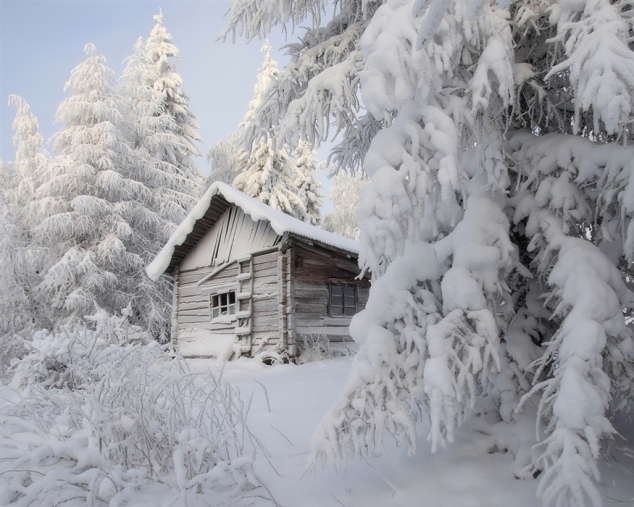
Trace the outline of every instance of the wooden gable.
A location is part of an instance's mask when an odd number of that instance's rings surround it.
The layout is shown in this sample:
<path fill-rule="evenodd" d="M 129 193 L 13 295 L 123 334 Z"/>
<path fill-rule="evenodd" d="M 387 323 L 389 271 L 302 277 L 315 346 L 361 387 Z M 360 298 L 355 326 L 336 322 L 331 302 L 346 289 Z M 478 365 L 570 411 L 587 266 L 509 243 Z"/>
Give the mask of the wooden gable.
<path fill-rule="evenodd" d="M 266 220 L 255 221 L 240 208 L 232 204 L 205 234 L 185 257 L 180 266 L 181 271 L 207 266 L 219 266 L 258 251 L 277 245 L 281 239 L 272 228 L 270 222 Z"/>

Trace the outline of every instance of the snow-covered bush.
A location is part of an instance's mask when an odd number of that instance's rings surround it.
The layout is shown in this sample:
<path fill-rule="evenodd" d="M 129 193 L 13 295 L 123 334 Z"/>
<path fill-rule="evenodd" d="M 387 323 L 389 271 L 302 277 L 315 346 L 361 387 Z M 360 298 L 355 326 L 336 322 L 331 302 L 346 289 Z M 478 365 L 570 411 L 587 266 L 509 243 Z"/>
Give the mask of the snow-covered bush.
<path fill-rule="evenodd" d="M 171 356 L 139 329 L 127 323 L 127 315 L 109 316 L 103 313 L 92 317 L 95 329 L 66 329 L 54 334 L 40 333 L 33 340 L 31 354 L 15 365 L 13 381 L 0 392 L 3 459 L 0 463 L 0 504 L 5 505 L 138 505 L 143 502 L 144 489 L 164 490 L 165 505 L 206 505 L 201 494 L 216 505 L 247 503 L 251 495 L 273 502 L 254 474 L 252 464 L 258 445 L 246 426 L 247 410 L 236 390 L 211 373 L 193 375 L 182 360 Z"/>
<path fill-rule="evenodd" d="M 331 343 L 330 339 L 326 335 L 320 334 L 302 334 L 299 338 L 301 342 L 300 349 L 300 355 L 297 362 L 301 363 L 315 361 L 353 355 L 357 351 L 357 347 L 355 343 L 351 343 L 341 342 Z"/>

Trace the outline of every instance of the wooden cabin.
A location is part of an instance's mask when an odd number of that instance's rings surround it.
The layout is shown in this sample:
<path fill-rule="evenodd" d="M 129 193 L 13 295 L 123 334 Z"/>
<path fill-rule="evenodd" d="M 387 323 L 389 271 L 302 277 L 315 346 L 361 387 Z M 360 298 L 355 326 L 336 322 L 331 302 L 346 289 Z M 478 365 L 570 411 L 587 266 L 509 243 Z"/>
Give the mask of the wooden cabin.
<path fill-rule="evenodd" d="M 353 315 L 364 307 L 368 297 L 370 283 L 366 276 L 359 279 L 358 256 L 358 243 L 302 222 L 249 197 L 226 184 L 216 182 L 208 190 L 146 270 L 149 277 L 155 280 L 163 274 L 174 277 L 172 327 L 172 342 L 184 357 L 234 357 L 276 353 L 291 358 L 298 356 L 307 337 L 326 337 L 331 342 L 350 342 L 348 327 Z"/>

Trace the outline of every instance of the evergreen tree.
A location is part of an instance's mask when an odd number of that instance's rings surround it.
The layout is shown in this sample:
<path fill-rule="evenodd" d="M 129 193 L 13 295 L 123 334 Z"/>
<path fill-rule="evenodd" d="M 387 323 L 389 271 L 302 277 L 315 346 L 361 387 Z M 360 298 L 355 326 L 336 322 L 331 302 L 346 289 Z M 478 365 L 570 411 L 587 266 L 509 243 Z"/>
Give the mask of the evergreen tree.
<path fill-rule="evenodd" d="M 7 163 L 0 161 L 0 264 L 2 268 L 0 272 L 0 284 L 3 288 L 0 292 L 0 346 L 0 376 L 3 376 L 12 359 L 22 357 L 27 351 L 25 344 L 34 329 L 35 319 L 34 307 L 30 289 L 32 285 L 32 267 L 29 261 L 29 251 L 24 232 L 18 222 L 6 197 L 7 191 L 7 177 L 12 170 Z"/>
<path fill-rule="evenodd" d="M 35 206 L 34 201 L 36 191 L 49 162 L 48 153 L 43 149 L 44 140 L 39 131 L 39 125 L 27 102 L 17 95 L 10 95 L 8 104 L 18 107 L 13 123 L 14 134 L 13 139 L 16 150 L 14 163 L 1 163 L 0 174 L 0 263 L 3 267 L 2 284 L 5 290 L 0 301 L 0 314 L 6 317 L 0 327 L 0 336 L 5 350 L 0 370 L 8 366 L 12 358 L 19 357 L 27 350 L 25 344 L 31 338 L 33 330 L 46 324 L 44 309 L 36 304 L 34 289 L 41 280 L 41 274 L 50 264 L 48 249 L 34 243 L 32 230 L 36 223 L 34 217 Z"/>
<path fill-rule="evenodd" d="M 182 135 L 178 133 L 178 128 L 165 103 L 164 91 L 155 89 L 155 85 L 160 79 L 157 66 L 147 59 L 147 49 L 140 38 L 135 45 L 135 54 L 129 58 L 120 83 L 124 114 L 126 137 L 133 151 L 132 155 L 134 160 L 129 169 L 129 177 L 142 184 L 147 190 L 147 195 L 142 204 L 144 208 L 143 220 L 134 223 L 136 241 L 128 247 L 147 263 L 158 253 L 176 227 L 184 218 L 195 203 L 201 191 L 201 177 L 189 157 L 191 143 Z M 167 340 L 170 323 L 171 285 L 170 277 L 163 277 L 155 283 L 146 278 L 140 279 L 137 295 L 138 305 L 144 327 L 153 335 Z M 181 103 L 187 99 L 181 95 Z"/>
<path fill-rule="evenodd" d="M 5 195 L 22 227 L 27 231 L 33 225 L 26 222 L 30 215 L 27 210 L 33 200 L 35 192 L 40 183 L 43 174 L 49 161 L 48 153 L 43 148 L 44 140 L 39 131 L 39 125 L 26 100 L 16 95 L 9 95 L 9 105 L 15 106 L 17 110 L 13 123 L 14 134 L 13 141 L 16 148 L 15 161 L 13 165 L 14 176 L 9 179 L 5 180 Z M 10 178 L 7 173 L 4 178 Z"/>
<path fill-rule="evenodd" d="M 319 225 L 321 218 L 320 209 L 323 203 L 323 198 L 320 189 L 322 185 L 314 176 L 318 164 L 315 152 L 309 144 L 305 141 L 301 141 L 293 154 L 293 160 L 296 171 L 295 182 L 297 189 L 297 194 L 306 209 L 303 221 L 315 225 Z"/>
<path fill-rule="evenodd" d="M 240 164 L 240 172 L 235 178 L 233 186 L 248 195 L 301 220 L 314 224 L 320 220 L 318 208 L 321 202 L 321 196 L 318 191 L 318 184 L 310 172 L 315 166 L 314 157 L 310 148 L 299 146 L 295 155 L 301 159 L 296 159 L 285 141 L 278 137 L 274 128 L 266 128 L 251 142 L 244 137 L 244 148 L 239 158 Z M 277 64 L 271 55 L 272 47 L 267 40 L 262 48 L 265 56 L 263 65 L 258 74 L 253 97 L 241 126 L 247 133 L 255 126 L 260 125 L 263 102 L 269 89 L 275 85 L 278 72 Z"/>
<path fill-rule="evenodd" d="M 432 451 L 453 442 L 455 429 L 467 417 L 479 392 L 490 396 L 501 419 L 510 422 L 528 399 L 534 399 L 543 428 L 538 459 L 523 463 L 525 478 L 540 477 L 539 494 L 546 505 L 601 505 L 601 496 L 596 487 L 600 443 L 615 434 L 610 415 L 633 407 L 634 345 L 632 331 L 625 325 L 623 309 L 631 311 L 634 299 L 625 282 L 634 255 L 634 182 L 630 183 L 632 148 L 622 145 L 631 139 L 630 117 L 634 93 L 634 52 L 630 49 L 631 13 L 627 3 L 602 0 L 548 3 L 520 0 L 512 4 L 456 0 L 369 2 L 347 2 L 322 26 L 318 15 L 299 43 L 291 45 L 291 62 L 263 98 L 259 124 L 248 131 L 252 139 L 272 124 L 288 142 L 301 138 L 317 143 L 326 139 L 332 122 L 345 138 L 335 153 L 336 161 L 353 169 L 362 161 L 371 180 L 361 201 L 361 262 L 374 278 L 367 309 L 355 317 L 350 333 L 362 344 L 343 394 L 320 425 L 315 437 L 315 451 L 336 459 L 381 448 L 384 428 L 413 451 L 417 447 L 416 416 L 422 407 L 430 416 Z M 263 35 L 275 24 L 301 23 L 309 13 L 319 12 L 322 4 L 282 2 L 273 10 L 259 0 L 233 0 L 230 28 L 248 37 Z"/>
<path fill-rule="evenodd" d="M 359 220 L 358 215 L 362 190 L 368 185 L 368 180 L 365 178 L 353 176 L 342 171 L 334 176 L 329 194 L 329 198 L 333 203 L 333 212 L 325 216 L 324 221 L 324 229 L 346 237 L 357 240 L 359 239 Z"/>
<path fill-rule="evenodd" d="M 55 326 L 93 313 L 96 305 L 112 313 L 124 308 L 131 302 L 135 310 L 136 321 L 150 327 L 157 337 L 165 339 L 165 314 L 157 323 L 156 291 L 143 276 L 143 269 L 149 259 L 157 250 L 156 235 L 166 234 L 164 223 L 152 208 L 156 200 L 155 194 L 140 179 L 137 155 L 127 142 L 127 125 L 121 116 L 121 100 L 114 90 L 112 72 L 106 65 L 105 58 L 97 53 L 95 47 L 89 43 L 86 47 L 87 59 L 74 69 L 65 87 L 70 93 L 57 110 L 57 120 L 65 125 L 55 136 L 55 144 L 58 154 L 49 167 L 43 183 L 36 192 L 38 226 L 33 230 L 40 242 L 50 247 L 55 256 L 55 262 L 45 273 L 38 289 L 42 298 L 52 308 L 51 323 Z M 160 312 L 166 312 L 167 302 L 160 305 Z"/>
<path fill-rule="evenodd" d="M 199 152 L 194 143 L 201 140 L 197 130 L 199 126 L 189 108 L 189 100 L 182 88 L 183 81 L 171 59 L 179 57 L 179 51 L 172 41 L 172 37 L 163 25 L 163 16 L 161 12 L 154 17 L 155 24 L 145 45 L 146 60 L 150 67 L 147 82 L 158 95 L 158 108 L 154 114 L 165 114 L 169 121 L 161 122 L 161 128 L 156 128 L 157 137 L 150 155 L 164 163 L 163 172 L 173 172 L 199 185 L 202 181 L 202 175 L 190 157 L 198 156 Z M 160 134 L 168 138 L 167 140 L 161 139 Z"/>
<path fill-rule="evenodd" d="M 237 175 L 233 183 L 234 187 L 248 195 L 257 199 L 273 208 L 284 212 L 301 220 L 306 216 L 306 207 L 297 194 L 296 182 L 295 178 L 296 174 L 292 159 L 284 148 L 276 146 L 273 136 L 267 136 L 267 138 L 254 144 L 250 154 L 245 154 L 246 163 L 242 172 Z"/>
<path fill-rule="evenodd" d="M 206 188 L 217 180 L 231 185 L 236 177 L 240 166 L 240 158 L 242 151 L 241 138 L 239 133 L 233 132 L 226 138 L 216 143 L 209 148 L 207 155 L 207 159 L 210 166 L 210 174 L 207 180 Z"/>

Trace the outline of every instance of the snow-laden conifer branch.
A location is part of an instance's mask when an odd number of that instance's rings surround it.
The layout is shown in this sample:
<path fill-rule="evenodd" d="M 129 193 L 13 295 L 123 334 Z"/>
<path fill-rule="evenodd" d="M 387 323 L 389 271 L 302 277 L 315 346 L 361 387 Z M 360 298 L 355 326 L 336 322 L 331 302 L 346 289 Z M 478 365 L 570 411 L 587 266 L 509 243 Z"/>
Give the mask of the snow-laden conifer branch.
<path fill-rule="evenodd" d="M 584 239 L 565 236 L 563 222 L 546 210 L 539 212 L 539 227 L 549 244 L 550 255 L 557 255 L 547 282 L 555 288 L 553 295 L 557 303 L 551 318 L 561 319 L 561 325 L 550 341 L 544 354 L 532 364 L 537 367 L 535 379 L 550 368 L 548 379 L 538 382 L 523 400 L 542 390 L 537 417 L 547 421 L 545 432 L 550 435 L 541 443 L 545 448 L 539 459 L 530 465 L 531 470 L 544 468 L 545 472 L 538 491 L 545 504 L 570 505 L 584 505 L 586 496 L 596 506 L 601 505 L 600 495 L 593 481 L 599 481 L 598 461 L 601 440 L 612 436 L 614 430 L 606 415 L 611 398 L 610 380 L 604 365 L 616 353 L 623 361 L 632 362 L 634 343 L 632 332 L 625 324 L 623 309 L 631 307 L 633 294 L 627 289 L 616 267 L 593 245 Z"/>
<path fill-rule="evenodd" d="M 592 109 L 594 116 L 594 131 L 599 132 L 601 127 L 599 122 L 603 122 L 607 134 L 618 133 L 622 128 L 622 123 L 629 121 L 632 108 L 634 81 L 634 54 L 629 45 L 631 26 L 623 12 L 629 9 L 626 2 L 612 2 L 604 0 L 589 0 L 579 5 L 567 2 L 556 2 L 551 10 L 550 20 L 557 23 L 557 36 L 552 40 L 564 43 L 567 59 L 551 68 L 546 78 L 564 70 L 570 70 L 570 80 L 575 89 L 575 133 L 579 128 L 579 112 Z"/>

